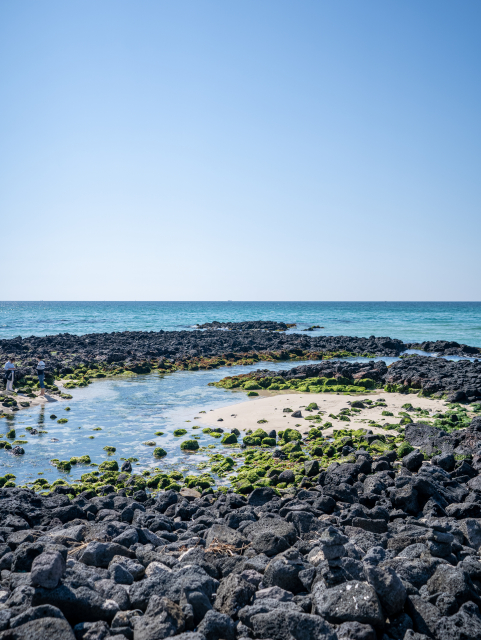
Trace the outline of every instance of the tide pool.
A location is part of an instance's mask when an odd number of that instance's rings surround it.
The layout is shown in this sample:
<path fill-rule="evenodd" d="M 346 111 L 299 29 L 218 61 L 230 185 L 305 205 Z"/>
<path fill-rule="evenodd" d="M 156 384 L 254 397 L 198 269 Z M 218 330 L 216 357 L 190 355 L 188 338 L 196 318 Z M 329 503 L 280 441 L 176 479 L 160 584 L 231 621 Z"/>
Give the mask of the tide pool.
<path fill-rule="evenodd" d="M 29 441 L 23 447 L 26 455 L 16 457 L 4 449 L 0 450 L 0 476 L 10 473 L 16 475 L 16 485 L 32 482 L 39 477 L 45 477 L 50 484 L 59 477 L 71 482 L 94 469 L 89 465 L 74 465 L 69 473 L 61 473 L 50 463 L 50 459 L 68 460 L 74 456 L 89 455 L 93 463 L 99 464 L 105 460 L 116 460 L 121 467 L 121 458 L 138 458 L 138 462 L 133 464 L 133 472 L 138 473 L 156 467 L 164 471 L 178 470 L 195 473 L 198 465 L 208 459 L 205 453 L 190 454 L 181 451 L 179 443 L 196 435 L 200 446 L 214 445 L 210 452 L 228 455 L 237 449 L 221 445 L 219 440 L 202 433 L 202 428 L 192 429 L 201 423 L 195 420 L 200 411 L 208 411 L 224 406 L 250 400 L 245 391 L 230 391 L 208 386 L 208 382 L 215 382 L 228 375 L 233 376 L 261 368 L 273 371 L 287 369 L 309 363 L 295 362 L 283 362 L 249 366 L 237 366 L 205 371 L 182 371 L 164 375 L 154 373 L 123 378 L 99 379 L 87 387 L 71 390 L 73 399 L 46 403 L 44 408 L 34 407 L 15 412 L 13 419 L 0 419 L 0 432 L 4 434 L 13 427 L 16 432 L 16 439 Z M 169 454 L 161 459 L 153 458 L 154 447 L 161 447 Z M 187 434 L 181 437 L 174 436 L 173 431 L 180 428 L 187 429 Z M 108 455 L 104 450 L 105 445 L 116 447 L 115 455 Z M 31 436 L 27 427 L 48 432 Z M 68 423 L 58 425 L 57 420 L 67 417 Z M 387 362 L 394 362 L 397 358 L 381 358 Z M 144 445 L 148 441 L 155 442 L 155 446 Z M 356 362 L 367 360 L 355 357 Z M 252 430 L 259 426 L 253 423 Z M 58 419 L 50 418 L 54 413 Z M 162 436 L 154 435 L 160 431 Z"/>

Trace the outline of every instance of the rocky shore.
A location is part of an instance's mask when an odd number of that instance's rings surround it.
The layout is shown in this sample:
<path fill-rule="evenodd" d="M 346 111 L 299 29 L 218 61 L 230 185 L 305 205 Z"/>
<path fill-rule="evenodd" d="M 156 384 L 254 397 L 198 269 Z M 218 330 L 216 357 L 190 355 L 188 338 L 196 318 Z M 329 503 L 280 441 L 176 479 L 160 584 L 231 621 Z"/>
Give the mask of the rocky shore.
<path fill-rule="evenodd" d="M 297 411 L 284 407 L 285 422 L 304 421 L 282 430 L 269 428 L 265 418 L 242 436 L 237 428 L 208 427 L 202 432 L 220 440 L 227 450 L 211 454 L 200 475 L 185 476 L 179 471 L 133 473 L 131 459 L 93 465 L 88 455 L 50 462 L 65 473 L 74 465 L 93 466 L 76 482 L 36 480 L 31 489 L 16 486 L 13 473 L 0 477 L 0 640 L 105 640 L 156 640 L 173 636 L 182 640 L 469 640 L 481 637 L 481 417 L 481 363 L 411 355 L 389 366 L 383 361 L 358 363 L 332 359 L 349 355 L 399 356 L 407 349 L 424 349 L 440 354 L 479 356 L 479 349 L 446 342 L 407 344 L 388 338 L 313 337 L 286 332 L 281 323 L 239 323 L 210 323 L 205 329 L 187 332 L 129 332 L 80 336 L 63 335 L 0 341 L 0 355 L 16 354 L 24 399 L 3 395 L 3 404 L 10 411 L 34 395 L 36 354 L 42 354 L 49 368 L 48 391 L 62 394 L 54 382 L 61 377 L 68 389 L 108 375 L 202 369 L 266 361 L 308 359 L 321 361 L 274 373 L 261 369 L 246 375 L 225 378 L 216 384 L 227 389 L 241 388 L 256 396 L 263 389 L 325 394 L 352 394 L 336 415 L 326 415 L 314 401 Z M 394 415 L 382 398 L 367 393 L 376 389 L 441 398 L 451 403 L 445 412 L 403 404 L 394 423 L 376 423 L 368 417 Z M 19 456 L 24 452 L 13 428 L 0 445 Z M 195 455 L 200 445 L 184 428 L 181 448 Z M 219 489 L 215 478 L 227 479 L 231 487 Z M 366 413 L 365 428 L 346 423 L 359 420 Z M 157 447 L 152 454 L 161 460 L 166 451 Z M 337 430 L 329 419 L 346 425 Z"/>
<path fill-rule="evenodd" d="M 406 450 L 370 450 L 359 441 L 343 445 L 350 450 L 350 462 L 338 461 L 321 470 L 314 460 L 305 460 L 305 481 L 290 487 L 255 486 L 245 493 L 229 491 L 202 494 L 192 489 L 162 491 L 155 496 L 106 485 L 101 492 L 85 491 L 74 497 L 68 487 L 59 486 L 45 496 L 21 488 L 0 488 L 0 640 L 101 640 L 105 638 L 155 640 L 173 636 L 182 640 L 236 640 L 252 638 L 267 640 L 469 640 L 481 637 L 481 481 L 481 418 L 477 417 L 464 429 L 443 430 L 419 423 L 407 424 L 405 435 Z"/>
<path fill-rule="evenodd" d="M 114 369 L 122 366 L 139 373 L 149 370 L 152 365 L 170 368 L 190 369 L 207 368 L 245 362 L 313 359 L 318 361 L 328 357 L 360 356 L 400 356 L 406 349 L 425 348 L 439 355 L 481 356 L 480 349 L 452 342 L 425 343 L 418 345 L 386 337 L 361 338 L 344 336 L 311 337 L 300 333 L 285 334 L 278 330 L 243 329 L 234 325 L 230 330 L 209 329 L 192 331 L 124 332 L 78 336 L 68 334 L 0 340 L 0 359 L 13 355 L 19 360 L 20 369 L 26 374 L 34 373 L 36 355 L 40 354 L 46 361 L 50 371 L 58 375 L 70 374 L 78 367 L 93 365 Z M 262 323 L 238 323 L 243 326 Z"/>
<path fill-rule="evenodd" d="M 225 365 L 245 362 L 312 359 L 321 359 L 325 357 L 340 357 L 352 355 L 398 356 L 405 348 L 401 341 L 387 338 L 323 337 L 311 337 L 300 334 L 284 334 L 276 331 L 242 330 L 223 331 L 211 330 L 158 332 L 128 332 L 77 336 L 66 334 L 42 337 L 19 338 L 0 341 L 0 359 L 14 354 L 20 362 L 20 368 L 30 374 L 36 365 L 35 355 L 42 354 L 50 370 L 60 375 L 72 373 L 76 367 L 94 365 L 113 369 L 122 365 L 135 372 L 141 373 L 153 366 L 181 369 L 212 368 Z"/>
<path fill-rule="evenodd" d="M 259 370 L 246 374 L 225 378 L 215 385 L 229 389 L 239 387 L 250 391 L 261 388 L 274 390 L 291 389 L 306 392 L 362 392 L 376 388 L 382 388 L 387 392 L 420 392 L 425 396 L 441 397 L 446 396 L 450 402 L 477 402 L 481 397 L 481 361 L 460 360 L 452 361 L 434 357 L 413 355 L 396 362 L 388 366 L 382 361 L 364 363 L 330 360 L 310 365 L 305 365 L 275 372 L 267 370 Z"/>

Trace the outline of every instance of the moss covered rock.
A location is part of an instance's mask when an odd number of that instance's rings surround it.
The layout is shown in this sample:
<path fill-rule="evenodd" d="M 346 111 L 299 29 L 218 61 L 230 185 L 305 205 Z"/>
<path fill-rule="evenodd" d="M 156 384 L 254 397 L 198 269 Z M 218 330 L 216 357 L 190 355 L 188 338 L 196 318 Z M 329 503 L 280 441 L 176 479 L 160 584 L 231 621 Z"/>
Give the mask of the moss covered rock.
<path fill-rule="evenodd" d="M 414 451 L 414 447 L 412 447 L 407 441 L 401 443 L 401 444 L 397 449 L 397 454 L 400 458 L 404 457 L 413 451 Z"/>
<path fill-rule="evenodd" d="M 117 461 L 113 460 L 109 461 L 105 461 L 100 464 L 98 468 L 100 472 L 107 471 L 118 471 L 119 467 Z"/>
<path fill-rule="evenodd" d="M 80 464 L 90 464 L 91 462 L 90 456 L 86 455 L 82 456 L 72 457 L 69 462 L 73 465 Z"/>
<path fill-rule="evenodd" d="M 56 466 L 59 471 L 68 472 L 71 470 L 71 465 L 70 461 L 61 461 L 57 462 Z"/>
<path fill-rule="evenodd" d="M 199 443 L 195 440 L 186 440 L 181 443 L 180 448 L 185 451 L 195 451 L 199 449 Z"/>
<path fill-rule="evenodd" d="M 268 435 L 263 429 L 259 428 L 258 428 L 251 434 L 250 435 L 255 438 L 261 438 L 261 440 L 264 438 L 268 437 Z"/>
<path fill-rule="evenodd" d="M 284 453 L 289 454 L 296 452 L 300 452 L 302 451 L 301 447 L 298 442 L 299 441 L 295 441 L 293 442 L 289 442 L 281 447 L 281 449 Z"/>
<path fill-rule="evenodd" d="M 159 458 L 161 458 L 167 456 L 167 453 L 163 448 L 159 447 L 157 448 L 155 448 L 153 452 L 154 457 Z"/>
<path fill-rule="evenodd" d="M 287 428 L 286 430 L 278 432 L 278 438 L 286 443 L 289 442 L 302 440 L 302 436 L 300 432 L 296 431 L 295 429 Z"/>
<path fill-rule="evenodd" d="M 259 384 L 256 381 L 250 380 L 244 383 L 243 383 L 242 387 L 246 390 L 257 390 L 261 388 Z"/>
<path fill-rule="evenodd" d="M 222 438 L 221 443 L 226 445 L 229 444 L 237 444 L 237 438 L 235 434 L 231 433 L 226 433 Z"/>

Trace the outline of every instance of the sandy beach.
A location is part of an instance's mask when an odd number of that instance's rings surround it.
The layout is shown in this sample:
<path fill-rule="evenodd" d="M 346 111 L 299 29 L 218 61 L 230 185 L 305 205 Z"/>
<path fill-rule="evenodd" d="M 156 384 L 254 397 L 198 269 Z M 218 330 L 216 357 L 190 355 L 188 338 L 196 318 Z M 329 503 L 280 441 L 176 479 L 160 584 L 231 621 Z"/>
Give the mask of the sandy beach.
<path fill-rule="evenodd" d="M 324 431 L 327 435 L 335 429 L 357 429 L 361 427 L 371 429 L 375 433 L 395 433 L 369 424 L 371 420 L 379 424 L 398 424 L 402 418 L 398 414 L 404 404 L 410 403 L 415 407 L 430 410 L 431 415 L 438 411 L 445 411 L 446 401 L 427 398 L 421 398 L 414 394 L 404 394 L 377 392 L 358 397 L 326 393 L 314 394 L 303 394 L 290 391 L 260 396 L 246 402 L 238 403 L 210 411 L 205 414 L 198 414 L 198 418 L 203 424 L 214 427 L 222 427 L 225 431 L 235 427 L 241 431 L 259 428 L 258 420 L 268 420 L 261 426 L 266 430 L 280 431 L 288 427 L 297 429 L 302 433 L 307 433 L 310 427 L 316 425 L 314 421 L 304 419 L 318 413 L 318 411 L 306 411 L 305 407 L 314 402 L 318 404 L 323 423 L 329 421 L 334 426 Z M 350 403 L 364 398 L 369 399 L 374 403 L 384 398 L 386 406 L 360 409 L 356 416 L 350 416 L 350 422 L 329 417 L 329 413 L 337 416 L 342 409 L 350 408 Z M 282 412 L 284 408 L 290 408 L 294 412 L 300 410 L 303 418 L 293 418 L 291 413 Z M 395 416 L 383 416 L 382 411 L 390 411 Z M 411 412 L 414 421 L 415 412 Z"/>

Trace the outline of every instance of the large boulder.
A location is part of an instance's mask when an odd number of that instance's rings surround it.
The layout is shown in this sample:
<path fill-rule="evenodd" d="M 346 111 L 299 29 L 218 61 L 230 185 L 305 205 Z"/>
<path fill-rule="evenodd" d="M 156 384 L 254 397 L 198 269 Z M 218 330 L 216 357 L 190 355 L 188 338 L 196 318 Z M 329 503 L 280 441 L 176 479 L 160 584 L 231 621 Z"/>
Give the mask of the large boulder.
<path fill-rule="evenodd" d="M 286 640 L 286 638 L 297 640 L 335 640 L 336 636 L 334 632 L 324 620 L 318 616 L 289 610 L 276 609 L 275 611 L 254 615 L 251 620 L 252 627 L 256 638 L 275 640 Z"/>
<path fill-rule="evenodd" d="M 370 624 L 376 627 L 381 627 L 384 623 L 384 615 L 376 591 L 369 583 L 357 581 L 349 581 L 327 589 L 323 582 L 316 583 L 313 593 L 313 606 L 317 614 L 334 624 L 339 624 L 350 621 L 355 621 L 365 624 Z"/>
<path fill-rule="evenodd" d="M 12 629 L 0 632 L 0 640 L 75 640 L 75 636 L 70 626 L 67 621 L 57 618 L 46 617 L 42 619 L 37 619 Z"/>

